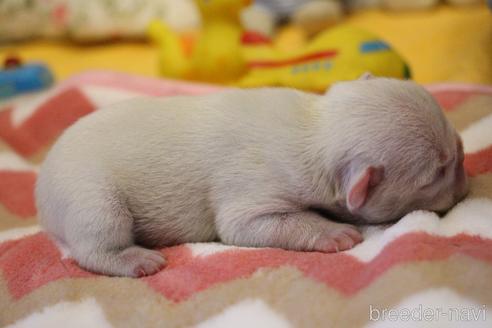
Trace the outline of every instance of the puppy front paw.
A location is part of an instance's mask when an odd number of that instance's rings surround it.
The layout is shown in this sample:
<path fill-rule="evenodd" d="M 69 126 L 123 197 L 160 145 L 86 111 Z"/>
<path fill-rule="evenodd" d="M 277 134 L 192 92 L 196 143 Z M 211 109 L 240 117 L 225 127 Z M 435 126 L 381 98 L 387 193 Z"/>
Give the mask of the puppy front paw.
<path fill-rule="evenodd" d="M 361 234 L 355 226 L 344 224 L 338 224 L 328 231 L 324 232 L 319 236 L 315 242 L 313 249 L 314 251 L 318 251 L 328 253 L 338 252 L 350 249 L 361 242 L 362 242 L 363 238 Z"/>

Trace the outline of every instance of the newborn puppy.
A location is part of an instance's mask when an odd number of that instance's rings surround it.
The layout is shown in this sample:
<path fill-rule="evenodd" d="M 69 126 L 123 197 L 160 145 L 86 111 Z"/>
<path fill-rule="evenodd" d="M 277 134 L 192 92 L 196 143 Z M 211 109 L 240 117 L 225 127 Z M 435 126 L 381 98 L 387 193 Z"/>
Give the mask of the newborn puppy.
<path fill-rule="evenodd" d="M 205 242 L 219 239 L 226 244 L 257 247 L 276 247 L 301 251 L 334 252 L 349 249 L 362 240 L 361 234 L 351 223 L 379 223 L 395 220 L 414 210 L 446 211 L 465 195 L 467 186 L 463 165 L 463 150 L 459 136 L 446 119 L 435 101 L 426 90 L 412 82 L 366 76 L 360 80 L 335 84 L 325 95 L 315 95 L 287 89 L 232 90 L 206 96 L 139 99 L 119 104 L 85 117 L 68 129 L 54 146 L 42 166 L 36 188 L 36 197 L 41 223 L 56 241 L 67 247 L 81 266 L 89 270 L 111 275 L 136 277 L 156 273 L 165 263 L 162 253 L 149 249 L 188 242 Z M 321 216 L 320 209 L 332 217 Z"/>

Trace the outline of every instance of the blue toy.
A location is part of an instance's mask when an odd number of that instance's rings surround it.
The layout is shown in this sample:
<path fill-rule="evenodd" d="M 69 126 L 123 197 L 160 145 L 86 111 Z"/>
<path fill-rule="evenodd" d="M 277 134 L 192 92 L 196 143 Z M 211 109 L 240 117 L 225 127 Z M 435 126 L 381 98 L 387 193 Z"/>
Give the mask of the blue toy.
<path fill-rule="evenodd" d="M 53 75 L 46 65 L 39 63 L 30 63 L 25 65 L 21 65 L 19 60 L 14 58 L 8 58 L 5 62 L 5 68 L 0 71 L 0 99 L 8 98 L 19 94 L 41 90 L 51 86 L 54 80 Z"/>

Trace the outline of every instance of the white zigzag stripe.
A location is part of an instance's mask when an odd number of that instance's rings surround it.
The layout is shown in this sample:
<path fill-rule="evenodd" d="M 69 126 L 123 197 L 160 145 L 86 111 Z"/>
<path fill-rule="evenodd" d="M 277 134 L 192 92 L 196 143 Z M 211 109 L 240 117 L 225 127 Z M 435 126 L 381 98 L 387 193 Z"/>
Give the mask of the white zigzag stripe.
<path fill-rule="evenodd" d="M 36 233 L 40 231 L 41 231 L 41 229 L 39 225 L 34 225 L 27 227 L 10 229 L 6 230 L 0 231 L 0 242 L 4 242 L 6 241 L 19 239 Z"/>
<path fill-rule="evenodd" d="M 102 328 L 111 328 L 112 326 L 107 320 L 102 309 L 94 298 L 88 298 L 78 302 L 60 302 L 54 305 L 46 307 L 39 312 L 33 313 L 11 325 L 7 326 L 9 328 L 28 328 L 32 327 L 45 328 L 60 327 L 83 328 L 87 327 Z"/>
<path fill-rule="evenodd" d="M 44 91 L 38 93 L 25 95 L 13 103 L 14 107 L 12 114 L 12 124 L 15 128 L 19 126 L 32 116 L 39 108 L 43 104 L 63 91 L 65 87 L 57 87 Z"/>
<path fill-rule="evenodd" d="M 388 227 L 369 227 L 363 233 L 364 237 L 364 241 L 352 249 L 346 252 L 364 262 L 368 262 L 378 255 L 384 247 L 399 237 L 407 233 L 418 232 L 424 232 L 435 235 L 449 237 L 462 233 L 480 236 L 484 238 L 492 239 L 492 201 L 484 198 L 482 199 L 469 199 L 462 202 L 455 207 L 443 218 L 439 218 L 435 213 L 426 211 L 415 211 L 407 215 L 393 225 Z"/>
<path fill-rule="evenodd" d="M 272 309 L 263 301 L 259 299 L 246 299 L 225 309 L 220 313 L 197 325 L 196 328 L 227 328 L 231 327 L 240 328 L 248 328 L 252 327 L 259 328 L 286 328 L 291 327 L 290 323 L 283 317 Z"/>
<path fill-rule="evenodd" d="M 91 102 L 93 104 L 98 108 L 104 107 L 112 104 L 131 99 L 145 96 L 140 93 L 127 91 L 128 90 L 121 90 L 114 88 L 99 86 L 95 86 L 89 85 L 87 86 L 81 86 L 80 90 Z"/>
<path fill-rule="evenodd" d="M 0 152 L 0 170 L 19 171 L 37 171 L 38 167 L 26 161 L 19 156 L 12 152 Z"/>
<path fill-rule="evenodd" d="M 234 246 L 221 244 L 216 242 L 209 243 L 191 243 L 186 246 L 191 250 L 193 256 L 206 256 L 231 250 L 253 250 L 257 248 L 255 248 Z"/>
<path fill-rule="evenodd" d="M 404 234 L 415 232 L 424 232 L 435 235 L 446 237 L 451 237 L 462 233 L 480 236 L 483 238 L 492 239 L 492 200 L 483 198 L 478 199 L 468 199 L 455 206 L 444 218 L 439 218 L 435 213 L 426 211 L 415 211 L 407 215 L 393 225 L 381 226 L 374 226 L 363 228 L 364 241 L 360 244 L 345 253 L 351 255 L 364 262 L 368 262 L 375 258 L 384 248 L 387 245 Z M 250 250 L 256 248 L 247 248 L 223 245 L 219 243 L 195 243 L 193 244 L 187 244 L 194 256 L 206 256 L 234 249 L 241 250 Z"/>
<path fill-rule="evenodd" d="M 463 131 L 461 132 L 465 153 L 469 153 L 476 152 L 489 146 L 492 145 L 492 114 L 485 117 L 480 120 L 475 122 L 469 126 Z"/>

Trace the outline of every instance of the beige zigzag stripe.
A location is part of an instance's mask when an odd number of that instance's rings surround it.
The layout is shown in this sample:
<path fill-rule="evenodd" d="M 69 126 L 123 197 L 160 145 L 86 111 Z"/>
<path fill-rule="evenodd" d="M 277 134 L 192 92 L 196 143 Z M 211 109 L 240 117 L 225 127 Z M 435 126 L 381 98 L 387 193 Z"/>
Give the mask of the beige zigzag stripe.
<path fill-rule="evenodd" d="M 16 228 L 29 226 L 34 225 L 38 222 L 37 221 L 36 217 L 22 218 L 18 217 L 10 212 L 0 203 L 0 231 Z"/>
<path fill-rule="evenodd" d="M 368 309 L 370 304 L 379 308 L 391 308 L 413 293 L 434 288 L 445 287 L 477 302 L 492 307 L 492 293 L 487 292 L 492 288 L 492 268 L 490 264 L 457 254 L 447 261 L 409 263 L 395 267 L 384 274 L 365 289 L 351 297 L 347 297 L 321 283 L 305 277 L 296 269 L 288 267 L 260 270 L 250 278 L 240 279 L 212 287 L 179 304 L 172 303 L 140 281 L 126 278 L 68 279 L 51 283 L 16 301 L 9 298 L 5 280 L 0 280 L 0 307 L 3 313 L 0 319 L 0 324 L 10 324 L 44 307 L 62 301 L 76 301 L 89 297 L 94 297 L 103 309 L 108 319 L 115 327 L 157 327 L 166 322 L 166 327 L 183 327 L 193 325 L 221 312 L 224 308 L 246 299 L 261 299 L 273 309 L 287 318 L 296 326 L 303 327 L 360 327 L 368 322 Z"/>
<path fill-rule="evenodd" d="M 485 197 L 492 198 L 492 172 L 487 174 L 483 174 L 472 178 L 470 178 L 470 192 L 467 198 L 472 198 Z"/>
<path fill-rule="evenodd" d="M 13 151 L 8 144 L 3 141 L 4 140 L 0 139 L 0 153 L 3 152 L 13 152 Z"/>
<path fill-rule="evenodd" d="M 465 101 L 456 108 L 451 111 L 446 113 L 446 115 L 458 131 L 460 131 L 464 129 L 471 124 L 475 122 L 488 115 L 492 114 L 492 96 L 481 96 L 477 95 L 470 98 Z"/>
<path fill-rule="evenodd" d="M 53 141 L 48 145 L 41 147 L 37 152 L 30 156 L 27 160 L 32 163 L 36 165 L 40 165 L 43 161 L 48 152 L 51 148 L 53 145 L 55 141 Z"/>

